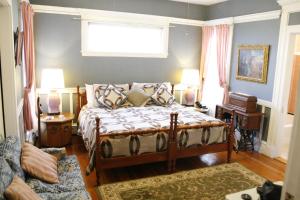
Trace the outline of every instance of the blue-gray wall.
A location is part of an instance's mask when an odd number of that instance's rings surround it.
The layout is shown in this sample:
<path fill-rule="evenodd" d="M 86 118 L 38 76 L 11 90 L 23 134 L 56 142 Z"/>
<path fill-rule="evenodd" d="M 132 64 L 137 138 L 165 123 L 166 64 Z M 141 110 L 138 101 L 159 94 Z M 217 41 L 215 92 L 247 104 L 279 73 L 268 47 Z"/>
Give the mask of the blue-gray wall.
<path fill-rule="evenodd" d="M 299 25 L 300 23 L 300 12 L 298 12 L 290 14 L 289 19 L 289 25 Z"/>
<path fill-rule="evenodd" d="M 231 67 L 230 86 L 231 91 L 245 93 L 250 95 L 254 95 L 263 100 L 272 101 L 273 89 L 275 72 L 277 51 L 280 25 L 280 18 L 275 20 L 270 20 L 238 24 L 234 25 L 233 43 Z M 238 50 L 238 45 L 256 45 L 258 44 L 263 44 L 270 45 L 270 52 L 267 81 L 267 84 L 256 83 L 247 81 L 237 80 L 236 77 L 236 73 Z M 281 8 L 276 0 L 232 0 L 209 6 L 207 9 L 207 19 L 209 20 L 221 18 L 230 17 L 269 11 L 280 10 Z"/>
<path fill-rule="evenodd" d="M 276 61 L 278 43 L 280 22 L 279 20 L 267 20 L 269 21 L 252 22 L 248 23 L 236 24 L 234 28 L 232 57 L 230 87 L 232 92 L 240 92 L 249 94 L 254 95 L 263 100 L 272 101 L 273 90 Z M 246 81 L 238 80 L 236 78 L 236 69 L 238 61 L 238 46 L 243 44 L 247 44 L 251 45 L 256 44 L 263 44 L 270 45 L 269 58 L 268 74 L 267 79 L 267 84 L 264 84 Z"/>
<path fill-rule="evenodd" d="M 54 6 L 70 7 L 79 8 L 84 8 L 104 10 L 116 11 L 146 14 L 165 16 L 175 17 L 182 18 L 186 18 L 202 20 L 206 19 L 206 6 L 197 5 L 189 4 L 189 12 L 187 12 L 187 4 L 185 3 L 166 0 L 31 0 L 30 2 L 33 4 L 47 5 Z"/>
<path fill-rule="evenodd" d="M 242 15 L 251 14 L 276 10 L 280 10 L 281 8 L 277 2 L 277 0 L 231 0 L 229 1 L 228 1 L 212 5 L 213 6 L 208 6 L 206 10 L 207 20 L 209 20 L 221 18 L 238 16 Z"/>
<path fill-rule="evenodd" d="M 36 58 L 36 67 L 37 87 L 40 87 L 41 71 L 43 68 L 56 67 L 60 67 L 64 69 L 66 87 L 73 87 L 78 84 L 83 85 L 86 83 L 109 83 L 129 83 L 134 81 L 153 82 L 170 81 L 175 83 L 180 81 L 180 73 L 182 67 L 189 67 L 198 68 L 200 61 L 201 35 L 201 27 L 178 25 L 173 25 L 170 27 L 169 42 L 169 54 L 168 58 L 138 58 L 104 57 L 83 57 L 80 52 L 81 48 L 81 26 L 80 21 L 71 19 L 75 16 L 47 14 L 41 14 L 37 13 L 34 18 Z"/>

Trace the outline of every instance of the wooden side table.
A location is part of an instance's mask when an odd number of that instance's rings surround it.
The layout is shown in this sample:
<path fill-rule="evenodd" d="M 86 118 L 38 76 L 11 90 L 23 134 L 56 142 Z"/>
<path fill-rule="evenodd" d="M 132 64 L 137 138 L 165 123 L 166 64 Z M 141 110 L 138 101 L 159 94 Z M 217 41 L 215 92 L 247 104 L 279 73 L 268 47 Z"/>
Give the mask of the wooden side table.
<path fill-rule="evenodd" d="M 44 114 L 41 117 L 41 122 L 45 123 L 46 127 L 46 131 L 41 135 L 41 140 L 42 146 L 53 147 L 62 147 L 66 145 L 71 144 L 72 130 L 72 121 L 74 118 L 74 114 L 70 113 L 63 113 L 60 115 L 51 116 Z"/>

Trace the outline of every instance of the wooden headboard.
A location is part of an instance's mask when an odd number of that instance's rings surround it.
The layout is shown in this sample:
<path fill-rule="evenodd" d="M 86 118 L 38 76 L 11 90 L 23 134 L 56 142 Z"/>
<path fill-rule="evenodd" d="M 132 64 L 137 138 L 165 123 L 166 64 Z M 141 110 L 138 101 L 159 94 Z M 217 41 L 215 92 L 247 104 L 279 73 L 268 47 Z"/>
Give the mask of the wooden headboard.
<path fill-rule="evenodd" d="M 85 90 L 81 92 L 80 91 L 80 86 L 77 86 L 77 103 L 76 114 L 76 118 L 78 118 L 78 116 L 82 107 L 87 104 L 87 99 L 86 92 Z M 171 92 L 174 96 L 174 84 L 171 84 L 172 87 Z M 130 84 L 129 84 L 129 88 L 130 90 L 132 85 Z"/>

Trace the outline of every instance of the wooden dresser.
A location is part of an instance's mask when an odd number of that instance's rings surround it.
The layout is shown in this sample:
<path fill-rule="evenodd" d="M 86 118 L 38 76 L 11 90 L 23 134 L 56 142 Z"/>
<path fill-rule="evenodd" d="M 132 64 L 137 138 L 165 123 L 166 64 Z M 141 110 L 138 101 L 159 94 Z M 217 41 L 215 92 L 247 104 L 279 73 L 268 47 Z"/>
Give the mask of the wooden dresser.
<path fill-rule="evenodd" d="M 234 110 L 235 115 L 234 117 L 235 123 L 235 127 L 240 131 L 241 135 L 241 139 L 238 145 L 238 149 L 241 150 L 243 149 L 246 150 L 251 146 L 251 150 L 254 150 L 254 139 L 256 131 L 260 131 L 261 121 L 263 114 L 257 111 L 257 98 L 254 96 L 250 96 L 243 94 L 235 93 L 231 93 L 229 97 L 229 104 L 217 105 L 216 110 L 215 117 L 223 120 L 230 119 L 230 113 Z"/>

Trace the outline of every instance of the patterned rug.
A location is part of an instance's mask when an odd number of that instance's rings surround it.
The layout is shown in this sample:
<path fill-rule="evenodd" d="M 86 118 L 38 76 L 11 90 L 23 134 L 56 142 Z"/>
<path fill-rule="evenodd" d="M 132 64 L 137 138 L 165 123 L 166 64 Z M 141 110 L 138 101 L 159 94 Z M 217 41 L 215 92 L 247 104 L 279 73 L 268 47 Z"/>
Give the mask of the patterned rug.
<path fill-rule="evenodd" d="M 102 200 L 168 200 L 166 199 L 179 200 L 187 199 L 192 200 L 224 200 L 226 194 L 232 193 L 252 188 L 260 185 L 266 180 L 236 162 L 231 164 L 224 164 L 216 166 L 181 172 L 175 173 L 173 174 L 135 180 L 116 183 L 103 185 L 97 188 L 97 192 Z"/>

